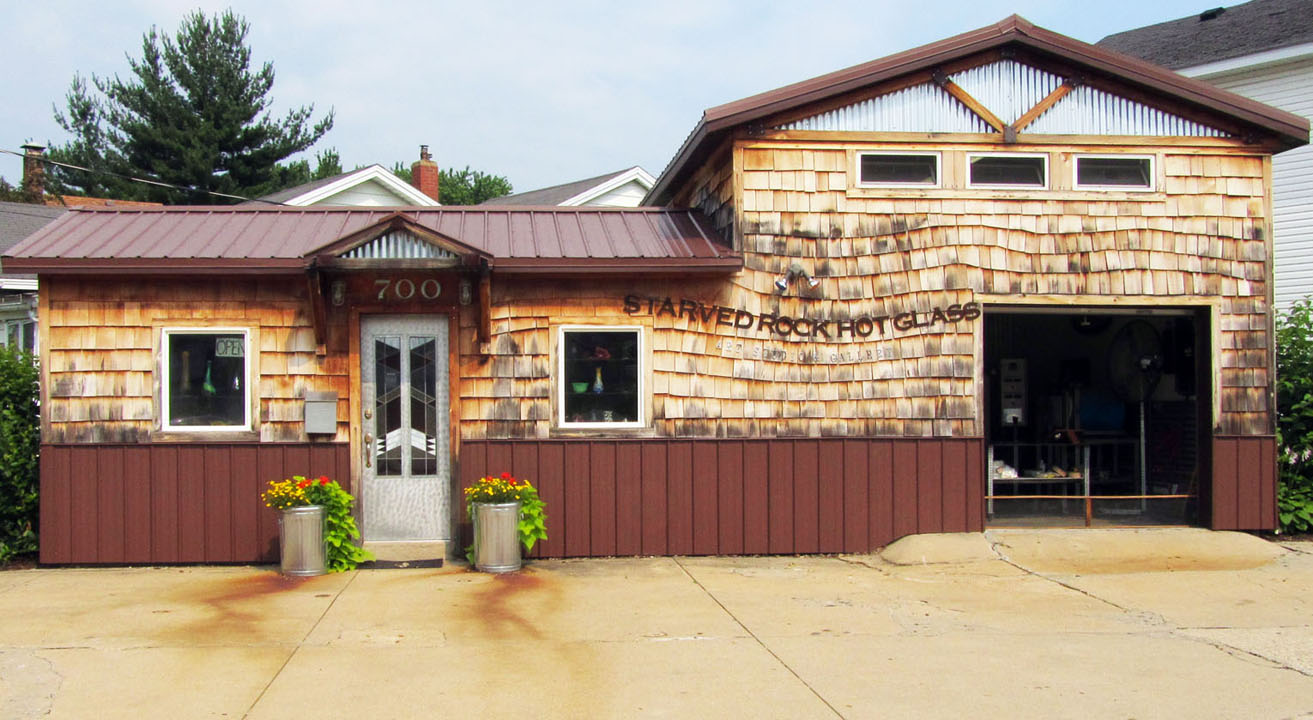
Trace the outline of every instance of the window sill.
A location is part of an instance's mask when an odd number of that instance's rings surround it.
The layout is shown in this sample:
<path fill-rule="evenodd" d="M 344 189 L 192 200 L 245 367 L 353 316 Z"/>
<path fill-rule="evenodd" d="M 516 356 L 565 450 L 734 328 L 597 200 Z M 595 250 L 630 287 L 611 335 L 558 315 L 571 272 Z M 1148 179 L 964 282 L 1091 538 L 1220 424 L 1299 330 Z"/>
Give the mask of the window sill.
<path fill-rule="evenodd" d="M 260 438 L 259 432 L 250 430 L 212 431 L 155 430 L 151 434 L 150 438 L 152 442 L 170 443 L 247 442 L 258 442 Z"/>

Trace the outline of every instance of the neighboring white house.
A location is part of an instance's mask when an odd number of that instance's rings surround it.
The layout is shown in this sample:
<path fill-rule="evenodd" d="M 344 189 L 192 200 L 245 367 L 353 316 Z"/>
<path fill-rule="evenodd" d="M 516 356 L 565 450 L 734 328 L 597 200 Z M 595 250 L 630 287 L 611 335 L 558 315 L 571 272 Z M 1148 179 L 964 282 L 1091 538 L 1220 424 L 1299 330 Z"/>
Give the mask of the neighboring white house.
<path fill-rule="evenodd" d="M 1187 76 L 1205 80 L 1217 86 L 1300 115 L 1313 119 L 1313 0 L 1253 0 L 1245 4 L 1207 10 L 1198 15 L 1111 35 L 1098 42 L 1099 46 L 1153 62 Z M 1293 301 L 1313 293 L 1313 146 L 1306 145 L 1273 157 L 1275 261 L 1275 300 L 1278 308 L 1286 308 Z"/>
<path fill-rule="evenodd" d="M 635 167 L 595 177 L 531 191 L 504 196 L 484 201 L 483 205 L 563 206 L 637 207 L 655 182 L 654 177 L 641 167 Z"/>
<path fill-rule="evenodd" d="M 0 267 L 0 347 L 13 347 L 32 352 L 36 351 L 37 278 L 33 275 L 7 274 Z M 0 254 L 66 212 L 65 208 L 25 203 L 0 202 Z"/>
<path fill-rule="evenodd" d="M 439 206 L 438 200 L 429 196 L 397 177 L 391 170 L 377 164 L 339 175 L 289 188 L 260 198 L 260 202 L 299 206 L 321 205 L 326 206 Z"/>

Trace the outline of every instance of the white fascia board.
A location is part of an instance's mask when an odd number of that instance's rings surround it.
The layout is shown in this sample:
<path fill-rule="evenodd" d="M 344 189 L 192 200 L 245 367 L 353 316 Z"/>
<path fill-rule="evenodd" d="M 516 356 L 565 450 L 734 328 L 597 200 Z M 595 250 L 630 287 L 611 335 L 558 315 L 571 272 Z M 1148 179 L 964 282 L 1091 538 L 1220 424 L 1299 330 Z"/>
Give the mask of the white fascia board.
<path fill-rule="evenodd" d="M 1202 78 L 1240 70 L 1251 69 L 1296 59 L 1313 54 L 1313 43 L 1306 43 L 1266 51 L 1176 70 L 1177 73 L 1185 76 Z"/>
<path fill-rule="evenodd" d="M 636 182 L 643 188 L 645 192 L 650 191 L 655 183 L 655 178 L 640 166 L 635 166 L 560 203 L 559 206 L 581 206 L 588 202 L 630 182 Z"/>
<path fill-rule="evenodd" d="M 286 201 L 287 205 L 309 206 L 369 181 L 377 182 L 404 201 L 398 204 L 417 206 L 437 206 L 441 204 L 411 185 L 403 181 L 389 170 L 378 164 L 374 164 L 344 177 L 336 181 Z"/>

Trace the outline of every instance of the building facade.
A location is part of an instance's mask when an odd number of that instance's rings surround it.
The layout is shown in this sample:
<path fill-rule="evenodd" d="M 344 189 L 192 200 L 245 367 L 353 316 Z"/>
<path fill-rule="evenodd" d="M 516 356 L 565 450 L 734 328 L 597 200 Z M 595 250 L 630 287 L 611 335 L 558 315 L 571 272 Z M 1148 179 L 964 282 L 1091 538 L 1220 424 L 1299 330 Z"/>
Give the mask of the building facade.
<path fill-rule="evenodd" d="M 1271 155 L 1307 141 L 1307 121 L 1155 67 L 1048 32 L 1013 16 L 995 26 L 709 110 L 647 195 L 648 208 L 297 209 L 203 208 L 72 213 L 16 248 L 5 265 L 40 274 L 43 373 L 42 562 L 266 561 L 276 552 L 274 518 L 257 501 L 262 483 L 291 473 L 333 474 L 356 489 L 365 539 L 377 546 L 456 542 L 469 531 L 455 498 L 480 475 L 507 471 L 534 481 L 548 505 L 550 538 L 534 550 L 544 556 L 864 552 L 911 533 L 979 530 L 991 525 L 1191 524 L 1257 530 L 1276 525 L 1271 258 Z"/>

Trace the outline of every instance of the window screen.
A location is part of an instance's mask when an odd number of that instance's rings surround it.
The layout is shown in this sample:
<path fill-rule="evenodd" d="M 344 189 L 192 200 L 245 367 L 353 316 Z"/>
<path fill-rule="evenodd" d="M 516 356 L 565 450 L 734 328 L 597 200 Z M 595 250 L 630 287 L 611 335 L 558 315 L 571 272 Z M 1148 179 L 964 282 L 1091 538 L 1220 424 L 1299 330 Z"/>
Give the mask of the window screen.
<path fill-rule="evenodd" d="M 876 154 L 864 153 L 859 156 L 860 180 L 861 184 L 937 186 L 939 182 L 939 157 L 934 154 Z"/>
<path fill-rule="evenodd" d="M 1043 156 L 1013 155 L 988 155 L 986 156 L 970 156 L 969 161 L 969 184 L 973 186 L 981 185 L 988 186 L 1046 187 L 1047 158 Z"/>
<path fill-rule="evenodd" d="M 1146 189 L 1152 187 L 1152 167 L 1150 158 L 1136 157 L 1078 157 L 1076 159 L 1076 186 L 1120 187 Z"/>

